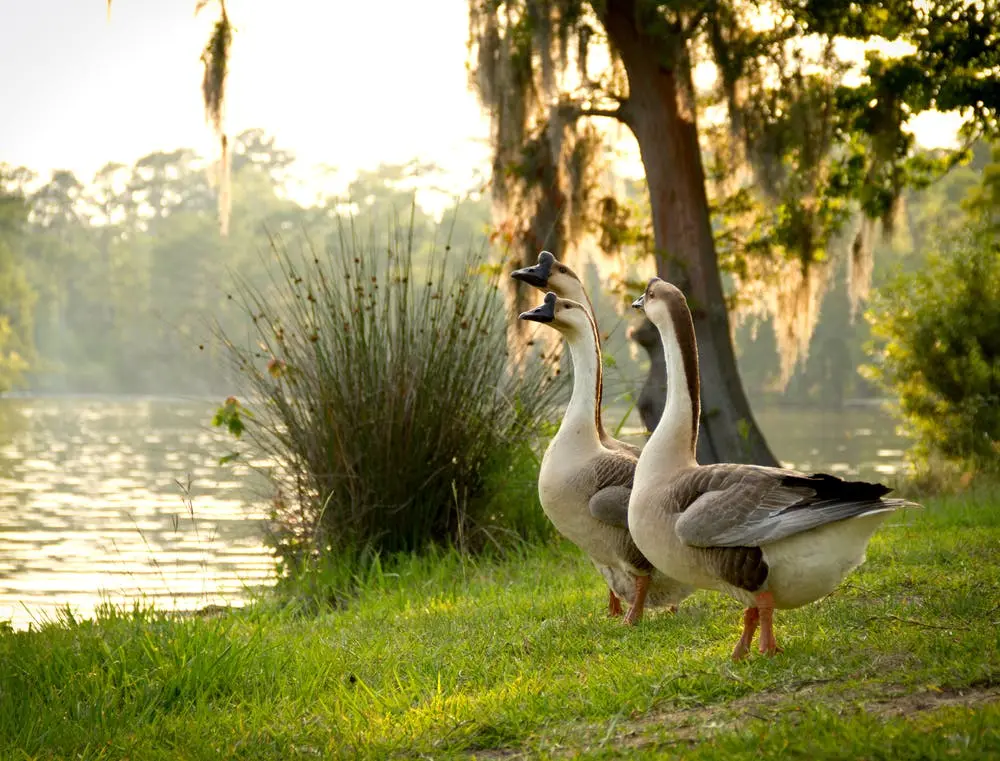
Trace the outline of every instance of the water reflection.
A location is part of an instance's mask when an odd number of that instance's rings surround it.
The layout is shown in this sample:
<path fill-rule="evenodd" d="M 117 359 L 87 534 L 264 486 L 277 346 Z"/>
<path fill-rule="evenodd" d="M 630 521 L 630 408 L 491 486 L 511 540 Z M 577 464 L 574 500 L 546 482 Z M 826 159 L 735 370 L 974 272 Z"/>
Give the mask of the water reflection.
<path fill-rule="evenodd" d="M 273 580 L 272 553 L 262 544 L 263 484 L 243 465 L 218 466 L 218 458 L 233 447 L 226 437 L 206 427 L 213 406 L 211 402 L 154 399 L 60 398 L 0 399 L 0 620 L 11 620 L 18 628 L 52 615 L 67 604 L 77 613 L 87 617 L 104 598 L 117 603 L 142 598 L 161 607 L 195 608 L 208 604 L 240 603 L 246 588 Z"/>
<path fill-rule="evenodd" d="M 905 454 L 911 442 L 898 434 L 895 420 L 877 404 L 838 409 L 812 409 L 788 407 L 754 408 L 754 415 L 773 452 L 783 466 L 804 471 L 823 471 L 847 478 L 876 479 L 891 482 L 893 476 L 902 475 L 906 469 Z M 645 433 L 637 414 L 631 414 L 622 432 L 622 437 L 641 445 L 645 439 Z M 612 410 L 606 416 L 607 421 L 618 420 L 626 413 Z"/>
<path fill-rule="evenodd" d="M 92 398 L 0 398 L 0 620 L 11 620 L 18 629 L 53 615 L 68 604 L 76 614 L 88 617 L 103 598 L 119 603 L 141 598 L 167 608 L 193 609 L 209 604 L 239 604 L 248 588 L 273 581 L 273 560 L 262 541 L 265 483 L 242 464 L 218 465 L 218 458 L 233 448 L 228 437 L 207 427 L 214 403 L 188 400 Z M 756 416 L 776 455 L 789 467 L 863 478 L 885 478 L 902 470 L 907 441 L 897 436 L 892 419 L 876 407 L 839 410 L 763 409 Z M 639 439 L 638 420 L 625 431 Z"/>

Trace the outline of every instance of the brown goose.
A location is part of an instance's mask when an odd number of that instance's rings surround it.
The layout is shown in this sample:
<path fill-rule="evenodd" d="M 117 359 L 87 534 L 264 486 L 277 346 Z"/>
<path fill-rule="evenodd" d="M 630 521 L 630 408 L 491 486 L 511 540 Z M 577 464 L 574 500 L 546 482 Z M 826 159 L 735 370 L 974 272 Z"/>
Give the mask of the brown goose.
<path fill-rule="evenodd" d="M 670 383 L 664 415 L 639 458 L 628 510 L 628 525 L 637 546 L 657 569 L 684 583 L 729 594 L 746 605 L 743 632 L 732 654 L 735 660 L 748 654 L 759 622 L 761 652 L 772 654 L 780 651 L 773 632 L 773 609 L 801 607 L 830 593 L 850 570 L 863 563 L 869 538 L 888 515 L 900 507 L 917 505 L 901 499 L 883 499 L 890 489 L 880 484 L 845 481 L 832 476 L 742 464 L 696 465 L 695 457 L 700 401 L 698 359 L 692 318 L 682 292 L 672 285 L 655 277 L 633 307 L 642 308 L 661 333 Z"/>
<path fill-rule="evenodd" d="M 592 304 L 580 278 L 566 265 L 558 261 L 554 255 L 547 251 L 541 251 L 536 265 L 516 270 L 510 276 L 543 292 L 553 292 L 559 298 L 570 300 L 584 305 L 596 327 L 596 318 Z M 598 415 L 598 430 L 601 441 L 608 448 L 630 452 L 637 457 L 641 447 L 614 438 L 606 430 L 600 415 Z M 603 386 L 598 389 L 597 406 L 601 409 L 603 394 Z M 598 356 L 601 348 L 599 330 L 597 336 Z"/>
<path fill-rule="evenodd" d="M 624 620 L 629 625 L 640 620 L 645 605 L 660 607 L 674 607 L 693 590 L 655 571 L 636 547 L 629 534 L 627 522 L 629 496 L 637 459 L 632 453 L 604 445 L 599 436 L 601 369 L 596 327 L 586 308 L 579 302 L 558 298 L 550 291 L 541 305 L 520 315 L 520 319 L 546 324 L 561 332 L 568 342 L 573 363 L 573 386 L 572 395 L 557 433 L 545 451 L 539 474 L 539 496 L 543 509 L 558 531 L 588 554 L 609 584 L 609 612 L 613 615 L 620 613 L 619 598 L 629 600 L 632 605 Z"/>

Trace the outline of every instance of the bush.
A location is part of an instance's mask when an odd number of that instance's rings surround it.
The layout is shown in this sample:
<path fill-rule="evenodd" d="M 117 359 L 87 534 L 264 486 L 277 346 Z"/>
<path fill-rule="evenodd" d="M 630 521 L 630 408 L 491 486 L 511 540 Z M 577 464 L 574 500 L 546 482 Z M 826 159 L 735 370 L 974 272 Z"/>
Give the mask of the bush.
<path fill-rule="evenodd" d="M 1000 464 L 1000 248 L 994 235 L 984 228 L 947 241 L 947 250 L 931 255 L 922 271 L 900 275 L 878 293 L 869 314 L 878 346 L 871 349 L 879 363 L 869 368 L 869 374 L 898 399 L 900 415 L 917 442 L 915 453 L 924 464 L 935 455 L 960 466 L 995 472 Z"/>
<path fill-rule="evenodd" d="M 352 567 L 360 559 L 386 553 L 417 551 L 432 543 L 474 547 L 502 530 L 528 536 L 548 529 L 535 495 L 537 461 L 532 449 L 540 428 L 552 417 L 556 383 L 543 363 L 531 363 L 522 374 L 511 373 L 507 364 L 505 311 L 497 280 L 499 269 L 486 266 L 483 251 L 457 254 L 447 245 L 431 244 L 418 250 L 412 232 L 394 228 L 388 248 L 360 242 L 354 230 L 342 228 L 328 256 L 306 251 L 295 254 L 275 241 L 273 279 L 267 289 L 242 281 L 237 293 L 254 326 L 251 347 L 222 336 L 252 400 L 244 414 L 233 399 L 216 419 L 237 434 L 244 423 L 248 438 L 279 465 L 272 475 L 278 488 L 273 517 L 279 529 L 275 536 L 280 556 L 301 571 L 303 560 L 335 552 L 338 567 Z"/>

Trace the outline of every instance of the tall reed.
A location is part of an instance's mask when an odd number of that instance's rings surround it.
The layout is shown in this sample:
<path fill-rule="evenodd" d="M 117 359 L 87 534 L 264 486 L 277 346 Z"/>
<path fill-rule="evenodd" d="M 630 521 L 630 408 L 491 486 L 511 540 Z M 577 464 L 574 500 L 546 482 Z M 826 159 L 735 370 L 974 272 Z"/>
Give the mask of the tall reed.
<path fill-rule="evenodd" d="M 504 302 L 497 280 L 501 268 L 489 266 L 484 248 L 459 252 L 439 240 L 419 244 L 412 229 L 393 225 L 388 246 L 376 244 L 374 232 L 364 243 L 352 225 L 344 223 L 323 255 L 305 247 L 297 253 L 273 239 L 271 281 L 264 285 L 240 282 L 237 295 L 253 326 L 249 342 L 222 336 L 248 392 L 247 436 L 279 465 L 273 475 L 278 488 L 273 517 L 278 527 L 277 544 L 284 559 L 297 561 L 330 553 L 349 558 L 418 550 L 433 542 L 470 547 L 501 531 L 528 534 L 547 530 L 535 497 L 533 444 L 552 414 L 557 384 L 549 362 L 532 362 L 513 372 L 507 357 Z"/>

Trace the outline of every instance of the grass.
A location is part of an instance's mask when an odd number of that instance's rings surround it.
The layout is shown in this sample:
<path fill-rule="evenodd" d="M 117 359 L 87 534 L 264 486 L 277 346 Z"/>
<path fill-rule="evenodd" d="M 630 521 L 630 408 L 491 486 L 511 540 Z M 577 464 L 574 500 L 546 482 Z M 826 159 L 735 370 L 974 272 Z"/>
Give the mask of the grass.
<path fill-rule="evenodd" d="M 551 757 L 638 758 L 682 755 L 698 759 L 823 758 L 993 758 L 1000 754 L 1000 566 L 1000 491 L 934 501 L 884 527 L 871 544 L 868 562 L 825 601 L 776 617 L 783 655 L 733 664 L 727 657 L 739 631 L 737 604 L 712 593 L 697 593 L 674 615 L 653 615 L 631 630 L 603 616 L 604 586 L 580 553 L 563 545 L 525 547 L 516 557 L 465 559 L 450 551 L 375 567 L 359 581 L 360 597 L 349 605 L 308 615 L 299 607 L 265 602 L 223 615 L 177 618 L 149 611 L 105 611 L 96 622 L 54 623 L 38 631 L 0 633 L 0 758 L 219 758 Z"/>

